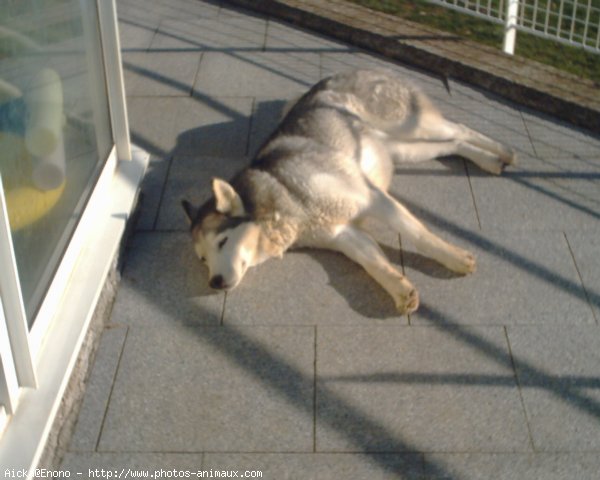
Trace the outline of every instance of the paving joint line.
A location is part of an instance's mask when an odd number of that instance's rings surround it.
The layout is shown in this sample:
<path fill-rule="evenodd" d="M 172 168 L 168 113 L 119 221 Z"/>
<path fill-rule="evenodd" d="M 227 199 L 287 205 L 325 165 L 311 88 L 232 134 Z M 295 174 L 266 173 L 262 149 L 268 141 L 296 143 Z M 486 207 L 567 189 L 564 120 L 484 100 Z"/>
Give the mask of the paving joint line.
<path fill-rule="evenodd" d="M 257 97 L 252 96 L 254 97 L 250 97 L 251 103 L 250 116 L 248 120 L 248 130 L 245 141 L 246 145 L 245 146 L 245 157 L 250 157 L 251 154 L 250 149 L 253 137 L 252 132 L 257 114 L 258 114 L 258 104 Z M 257 147 L 260 148 L 260 145 Z"/>
<path fill-rule="evenodd" d="M 519 114 L 523 124 L 525 131 L 527 135 L 527 138 L 534 154 L 534 158 L 539 159 L 540 159 L 540 156 L 539 156 L 531 133 L 526 119 L 522 110 L 523 109 L 519 109 Z M 518 159 L 517 161 L 517 166 L 518 164 Z"/>
<path fill-rule="evenodd" d="M 197 82 L 199 81 L 199 77 L 201 65 L 205 55 L 204 56 L 205 52 L 200 52 L 200 53 L 195 73 L 194 74 L 193 80 L 189 94 L 189 97 L 193 98 L 195 96 L 196 86 Z"/>
<path fill-rule="evenodd" d="M 504 325 L 503 330 L 508 350 L 508 354 L 513 372 L 514 379 L 516 384 L 520 402 L 527 429 L 529 443 L 532 453 L 541 453 L 536 450 L 534 441 L 533 434 L 523 395 L 522 387 L 519 378 L 517 371 L 516 364 L 513 353 L 508 334 L 508 329 L 506 325 Z"/>
<path fill-rule="evenodd" d="M 317 453 L 317 387 L 317 345 L 318 325 L 314 325 L 313 329 L 314 335 L 314 349 L 313 372 L 313 453 Z"/>
<path fill-rule="evenodd" d="M 588 305 L 592 312 L 592 315 L 597 325 L 599 324 L 599 320 L 597 316 L 590 297 L 585 285 L 582 275 L 571 245 L 568 238 L 567 232 L 563 231 L 563 234 L 568 248 L 579 279 L 581 284 L 581 287 L 587 300 Z"/>
<path fill-rule="evenodd" d="M 169 180 L 170 175 L 172 166 L 174 159 L 174 155 L 169 155 L 167 162 L 167 169 L 159 197 L 159 199 L 154 218 L 152 225 L 152 231 L 157 231 L 158 222 L 160 211 L 161 210 L 165 194 Z"/>
<path fill-rule="evenodd" d="M 119 354 L 119 356 L 116 367 L 113 374 L 109 393 L 104 410 L 100 427 L 93 452 L 91 453 L 97 453 L 101 452 L 100 448 L 100 444 L 101 440 L 104 430 L 108 414 L 109 407 L 110 407 L 114 391 L 118 373 L 121 365 L 122 360 L 125 350 L 130 330 L 130 325 L 126 325 L 122 328 L 126 329 L 125 333 Z"/>
<path fill-rule="evenodd" d="M 479 211 L 477 205 L 476 199 L 472 183 L 472 179 L 470 173 L 469 167 L 465 159 L 463 161 L 464 168 L 469 186 L 469 190 L 471 195 L 472 202 L 478 225 L 479 230 L 482 231 L 482 225 Z"/>

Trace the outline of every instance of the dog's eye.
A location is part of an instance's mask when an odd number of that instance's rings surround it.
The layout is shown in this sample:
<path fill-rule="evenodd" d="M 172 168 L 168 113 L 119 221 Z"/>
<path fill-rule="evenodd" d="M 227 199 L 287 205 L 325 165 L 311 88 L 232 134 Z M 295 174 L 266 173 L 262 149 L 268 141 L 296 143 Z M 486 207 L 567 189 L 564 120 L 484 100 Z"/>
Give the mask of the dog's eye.
<path fill-rule="evenodd" d="M 199 258 L 202 263 L 205 263 L 206 262 L 206 258 L 204 256 L 200 256 Z"/>
<path fill-rule="evenodd" d="M 224 238 L 220 240 L 218 244 L 218 248 L 219 250 L 223 248 L 226 243 L 228 239 L 228 237 L 224 237 Z"/>

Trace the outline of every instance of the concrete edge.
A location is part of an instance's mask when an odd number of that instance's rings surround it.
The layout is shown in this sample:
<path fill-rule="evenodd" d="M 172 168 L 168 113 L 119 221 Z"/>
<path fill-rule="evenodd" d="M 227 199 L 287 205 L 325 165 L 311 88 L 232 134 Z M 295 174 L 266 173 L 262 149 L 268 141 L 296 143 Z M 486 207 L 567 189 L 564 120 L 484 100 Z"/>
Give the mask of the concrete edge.
<path fill-rule="evenodd" d="M 511 101 L 595 132 L 600 132 L 600 89 L 575 76 L 535 62 L 509 57 L 496 50 L 464 40 L 459 40 L 459 50 L 470 49 L 477 52 L 474 57 L 461 55 L 460 51 L 440 48 L 430 41 L 420 40 L 413 35 L 402 35 L 405 28 L 422 32 L 421 38 L 430 40 L 433 34 L 440 38 L 448 38 L 449 34 L 436 31 L 396 17 L 343 1 L 336 1 L 334 6 L 343 7 L 344 13 L 322 7 L 319 1 L 267 0 L 224 0 L 227 3 L 286 21 L 295 25 L 300 26 L 446 78 L 452 78 L 489 91 Z M 386 23 L 388 28 L 378 29 L 360 19 L 372 16 Z M 499 60 L 508 65 L 511 70 L 517 72 L 511 79 L 507 69 L 503 70 L 496 67 Z M 546 78 L 550 76 L 557 77 L 551 82 L 539 82 L 538 78 Z M 389 23 L 397 25 L 395 35 L 390 34 Z M 486 55 L 490 57 L 488 62 L 477 61 Z M 347 15 L 352 12 L 363 15 Z"/>

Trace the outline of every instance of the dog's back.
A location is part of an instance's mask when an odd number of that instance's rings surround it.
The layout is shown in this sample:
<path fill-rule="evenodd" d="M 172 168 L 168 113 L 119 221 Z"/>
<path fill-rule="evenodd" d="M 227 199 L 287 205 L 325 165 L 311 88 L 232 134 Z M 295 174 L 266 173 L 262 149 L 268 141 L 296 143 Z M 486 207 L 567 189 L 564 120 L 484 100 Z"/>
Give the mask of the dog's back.
<path fill-rule="evenodd" d="M 249 169 L 267 172 L 309 212 L 308 217 L 333 223 L 347 221 L 356 216 L 369 200 L 368 181 L 387 191 L 393 168 L 385 142 L 387 130 L 411 129 L 426 102 L 418 90 L 396 77 L 373 71 L 357 71 L 328 78 L 318 83 L 294 104 L 275 131 L 260 149 Z"/>

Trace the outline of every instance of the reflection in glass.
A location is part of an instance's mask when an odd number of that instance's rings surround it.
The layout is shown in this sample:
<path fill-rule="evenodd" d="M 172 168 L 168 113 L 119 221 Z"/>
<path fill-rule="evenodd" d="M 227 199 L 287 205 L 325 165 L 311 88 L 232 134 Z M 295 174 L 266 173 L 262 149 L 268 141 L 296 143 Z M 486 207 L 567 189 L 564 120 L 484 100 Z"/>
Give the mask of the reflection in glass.
<path fill-rule="evenodd" d="M 28 319 L 31 324 L 96 180 L 112 146 L 112 141 L 95 2 L 91 0 L 8 0 L 0 2 L 0 173 L 2 177 L 21 287 Z"/>

